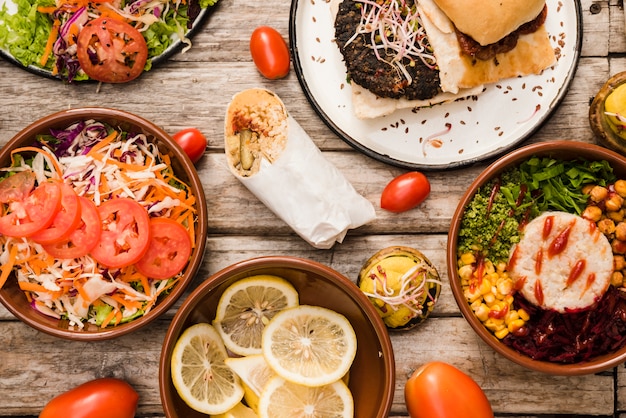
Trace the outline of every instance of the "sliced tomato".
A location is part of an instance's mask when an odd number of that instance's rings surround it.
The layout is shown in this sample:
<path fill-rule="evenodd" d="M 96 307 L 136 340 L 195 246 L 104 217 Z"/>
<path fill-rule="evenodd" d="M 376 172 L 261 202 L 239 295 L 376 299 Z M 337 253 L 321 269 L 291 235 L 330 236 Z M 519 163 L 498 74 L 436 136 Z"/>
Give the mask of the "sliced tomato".
<path fill-rule="evenodd" d="M 55 243 L 67 239 L 72 232 L 76 229 L 80 222 L 81 218 L 79 199 L 72 186 L 62 183 L 60 184 L 61 194 L 61 208 L 54 218 L 50 226 L 32 235 L 30 238 L 34 241 L 44 245 Z"/>
<path fill-rule="evenodd" d="M 109 83 L 120 83 L 133 80 L 143 72 L 148 56 L 148 50 L 146 42 L 142 34 L 134 27 L 123 21 L 108 17 L 101 17 L 86 24 L 80 32 L 77 41 L 77 58 L 82 69 L 91 79 Z"/>
<path fill-rule="evenodd" d="M 12 237 L 28 237 L 50 226 L 61 207 L 61 191 L 59 185 L 55 182 L 46 182 L 37 186 L 24 200 L 18 201 L 13 201 L 8 204 L 8 208 L 0 219 L 0 233 Z"/>
<path fill-rule="evenodd" d="M 150 228 L 150 219 L 147 210 L 134 200 L 127 198 L 116 198 L 105 202 L 98 207 L 98 211 L 102 227 L 100 240 L 96 246 L 92 249 L 91 254 L 98 262 L 109 268 L 121 268 L 134 264 L 146 253 L 151 239 Z"/>
<path fill-rule="evenodd" d="M 141 259 L 134 264 L 139 272 L 152 279 L 160 280 L 172 277 L 181 272 L 187 263 L 191 254 L 192 244 L 188 232 L 184 227 L 173 220 L 168 218 L 153 218 L 150 222 L 150 226 L 152 237 L 147 251 Z"/>
<path fill-rule="evenodd" d="M 98 244 L 101 234 L 101 220 L 95 204 L 90 199 L 80 196 L 78 200 L 80 207 L 80 217 L 79 222 L 75 229 L 72 231 L 67 239 L 43 246 L 46 252 L 58 259 L 75 259 L 86 255 Z"/>
<path fill-rule="evenodd" d="M 27 170 L 11 175 L 0 182 L 0 203 L 8 203 L 14 201 L 19 201 L 23 200 L 31 193 L 35 186 L 35 174 L 31 170 Z"/>

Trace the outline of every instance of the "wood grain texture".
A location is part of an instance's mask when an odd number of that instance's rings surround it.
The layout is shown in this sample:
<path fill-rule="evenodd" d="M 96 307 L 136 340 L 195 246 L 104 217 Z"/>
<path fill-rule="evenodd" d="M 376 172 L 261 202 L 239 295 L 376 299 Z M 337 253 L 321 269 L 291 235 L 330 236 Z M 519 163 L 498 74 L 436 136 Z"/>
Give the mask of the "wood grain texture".
<path fill-rule="evenodd" d="M 405 171 L 382 163 L 354 151 L 323 124 L 305 98 L 294 71 L 284 80 L 268 81 L 259 75 L 250 59 L 247 42 L 254 27 L 264 24 L 274 26 L 288 39 L 289 0 L 222 0 L 194 38 L 191 51 L 175 55 L 167 62 L 127 85 L 99 85 L 95 83 L 72 85 L 35 76 L 0 59 L 0 146 L 35 119 L 63 109 L 84 106 L 106 106 L 127 110 L 155 122 L 171 133 L 192 125 L 202 130 L 209 139 L 208 150 L 197 166 L 208 199 L 209 233 L 204 264 L 187 294 L 210 275 L 238 261 L 265 255 L 294 255 L 319 261 L 355 280 L 361 265 L 375 252 L 389 245 L 409 245 L 420 249 L 435 263 L 444 282 L 448 280 L 445 249 L 450 221 L 460 197 L 488 162 L 454 171 L 428 173 L 433 189 L 427 201 L 415 210 L 396 215 L 380 210 L 378 200 L 385 183 Z M 279 94 L 291 113 L 326 156 L 376 208 L 376 221 L 348 233 L 343 243 L 330 250 L 316 250 L 309 246 L 233 177 L 227 169 L 223 152 L 223 119 L 226 106 L 235 92 L 260 85 Z M 528 371 L 495 354 L 466 324 L 446 283 L 433 315 L 423 326 L 409 332 L 392 334 L 397 374 L 392 418 L 407 417 L 403 396 L 404 383 L 413 369 L 430 360 L 446 360 L 470 374 L 484 389 L 498 417 L 530 418 L 566 414 L 570 416 L 626 416 L 626 372 L 623 366 L 599 375 L 575 377 L 556 377 Z M 0 416 L 36 416 L 47 401 L 61 392 L 95 377 L 114 376 L 128 380 L 140 393 L 139 417 L 163 417 L 157 382 L 160 349 L 167 327 L 184 298 L 146 330 L 114 340 L 97 343 L 68 342 L 39 333 L 18 321 L 0 305 Z M 528 142 L 539 142 L 562 138 L 586 142 L 595 142 L 586 118 L 590 100 L 610 76 L 626 69 L 623 1 L 581 1 L 584 33 L 580 63 L 569 91 L 550 119 Z"/>

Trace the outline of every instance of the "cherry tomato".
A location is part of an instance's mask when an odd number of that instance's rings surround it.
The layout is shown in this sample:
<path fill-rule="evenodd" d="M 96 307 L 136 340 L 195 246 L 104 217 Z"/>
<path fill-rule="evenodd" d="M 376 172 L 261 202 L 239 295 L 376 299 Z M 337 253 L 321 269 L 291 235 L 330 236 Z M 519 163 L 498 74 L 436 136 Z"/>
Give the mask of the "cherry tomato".
<path fill-rule="evenodd" d="M 80 32 L 77 41 L 77 58 L 82 69 L 89 77 L 95 80 L 110 83 L 121 83 L 130 81 L 136 78 L 143 72 L 148 56 L 148 50 L 146 42 L 142 34 L 131 25 L 123 21 L 108 17 L 101 17 L 87 23 Z"/>
<path fill-rule="evenodd" d="M 206 138 L 197 128 L 187 128 L 175 133 L 172 137 L 181 147 L 193 163 L 196 163 L 203 155 L 208 142 Z"/>
<path fill-rule="evenodd" d="M 28 237 L 50 226 L 61 207 L 61 191 L 59 185 L 55 182 L 45 182 L 37 186 L 24 200 L 18 201 L 11 201 L 8 205 L 8 211 L 0 219 L 0 233 L 12 237 Z"/>
<path fill-rule="evenodd" d="M 11 175 L 0 182 L 0 203 L 8 203 L 12 201 L 19 201 L 23 200 L 31 193 L 35 186 L 35 180 L 36 178 L 34 172 L 27 170 Z"/>
<path fill-rule="evenodd" d="M 127 198 L 115 198 L 102 203 L 98 208 L 102 228 L 99 242 L 90 253 L 95 260 L 109 268 L 120 268 L 128 266 L 138 261 L 146 252 L 151 239 L 150 230 L 150 220 L 146 209 L 134 200 Z"/>
<path fill-rule="evenodd" d="M 43 409 L 38 418 L 134 418 L 139 396 L 132 386 L 123 380 L 112 378 L 101 378 L 87 382 L 59 395 L 51 400 Z"/>
<path fill-rule="evenodd" d="M 260 26 L 253 31 L 250 41 L 250 49 L 253 61 L 262 75 L 269 79 L 279 79 L 284 77 L 289 73 L 290 65 L 290 54 L 287 44 L 278 31 L 268 26 Z"/>
<path fill-rule="evenodd" d="M 160 280 L 172 277 L 181 272 L 188 261 L 191 254 L 192 243 L 187 230 L 181 225 L 172 219 L 166 218 L 153 218 L 150 222 L 150 226 L 152 238 L 148 249 L 144 256 L 134 265 L 139 272 L 152 279 Z"/>
<path fill-rule="evenodd" d="M 101 221 L 95 204 L 89 199 L 81 196 L 79 197 L 80 213 L 80 219 L 78 224 L 67 239 L 56 242 L 52 244 L 43 246 L 46 252 L 55 258 L 60 259 L 75 259 L 86 255 L 98 244 L 101 234 Z"/>
<path fill-rule="evenodd" d="M 430 183 L 424 174 L 419 172 L 407 172 L 393 179 L 384 189 L 381 196 L 381 208 L 397 213 L 406 211 L 419 205 L 426 199 L 430 192 Z"/>
<path fill-rule="evenodd" d="M 450 364 L 442 362 L 430 362 L 417 369 L 406 382 L 405 389 L 405 400 L 410 418 L 493 418 L 494 416 L 491 406 L 486 396 L 478 384 L 469 376 Z"/>
<path fill-rule="evenodd" d="M 81 220 L 80 211 L 79 197 L 75 192 L 72 186 L 64 183 L 60 184 L 61 194 L 61 208 L 54 218 L 50 226 L 32 235 L 31 239 L 43 245 L 50 244 L 64 240 L 76 229 Z"/>

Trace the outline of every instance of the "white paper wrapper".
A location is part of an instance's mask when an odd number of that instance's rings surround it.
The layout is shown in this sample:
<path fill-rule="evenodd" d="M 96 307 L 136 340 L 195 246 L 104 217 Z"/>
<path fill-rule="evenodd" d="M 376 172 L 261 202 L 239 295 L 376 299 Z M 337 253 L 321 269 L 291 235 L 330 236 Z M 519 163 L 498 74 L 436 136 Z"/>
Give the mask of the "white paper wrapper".
<path fill-rule="evenodd" d="M 314 247 L 322 249 L 329 249 L 337 242 L 341 242 L 349 229 L 356 228 L 376 218 L 373 204 L 359 194 L 338 169 L 328 161 L 295 119 L 288 115 L 287 141 L 283 151 L 273 163 L 263 157 L 258 172 L 248 177 L 243 177 L 229 164 L 230 169 L 242 183 L 271 210 L 284 221 L 300 236 Z"/>

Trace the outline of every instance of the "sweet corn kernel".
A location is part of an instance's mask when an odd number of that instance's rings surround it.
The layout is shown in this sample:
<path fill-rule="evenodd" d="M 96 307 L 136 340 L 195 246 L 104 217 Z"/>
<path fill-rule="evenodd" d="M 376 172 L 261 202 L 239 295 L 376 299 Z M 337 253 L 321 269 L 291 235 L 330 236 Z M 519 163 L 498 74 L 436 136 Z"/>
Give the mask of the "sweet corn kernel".
<path fill-rule="evenodd" d="M 479 289 L 476 289 L 472 292 L 469 287 L 464 291 L 464 295 L 468 302 L 472 303 L 475 301 L 480 299 L 482 295 L 481 294 L 478 290 Z"/>
<path fill-rule="evenodd" d="M 484 277 L 480 285 L 479 291 L 483 295 L 491 292 L 491 287 L 492 285 L 490 280 L 485 277 Z"/>
<path fill-rule="evenodd" d="M 509 325 L 511 322 L 519 319 L 519 315 L 517 311 L 513 310 L 508 312 L 507 313 L 505 317 L 505 324 Z"/>
<path fill-rule="evenodd" d="M 510 306 L 512 306 L 514 302 L 514 298 L 513 295 L 509 294 L 505 297 L 504 301 Z"/>
<path fill-rule="evenodd" d="M 459 275 L 462 279 L 468 280 L 472 277 L 473 269 L 471 265 L 463 265 L 465 266 L 460 267 L 458 271 Z"/>
<path fill-rule="evenodd" d="M 520 318 L 521 319 L 525 321 L 528 321 L 530 318 L 529 314 L 523 309 L 518 309 L 517 311 Z"/>
<path fill-rule="evenodd" d="M 504 328 L 506 328 L 505 324 L 503 319 L 488 318 L 484 323 L 485 327 L 492 331 L 493 332 L 495 332 Z"/>
<path fill-rule="evenodd" d="M 476 261 L 476 259 L 473 253 L 463 253 L 460 258 L 461 262 L 465 265 L 469 265 L 475 263 Z"/>
<path fill-rule="evenodd" d="M 498 282 L 497 287 L 497 292 L 504 296 L 511 294 L 513 289 L 513 283 L 511 279 L 502 279 Z"/>
<path fill-rule="evenodd" d="M 524 326 L 525 322 L 524 320 L 520 319 L 516 319 L 507 325 L 508 332 L 509 331 L 513 333 L 520 329 L 520 328 Z"/>
<path fill-rule="evenodd" d="M 480 321 L 483 322 L 487 321 L 489 319 L 488 315 L 490 311 L 489 307 L 483 303 L 481 303 L 478 308 L 474 310 L 475 314 Z"/>
<path fill-rule="evenodd" d="M 494 294 L 490 292 L 483 295 L 483 299 L 486 304 L 491 307 L 496 301 L 497 300 Z"/>
<path fill-rule="evenodd" d="M 494 331 L 494 335 L 499 339 L 502 339 L 506 337 L 509 333 L 510 332 L 509 329 L 505 328 L 502 329 L 495 332 Z"/>
<path fill-rule="evenodd" d="M 490 274 L 495 272 L 495 268 L 492 262 L 488 260 L 485 263 L 485 274 Z"/>

